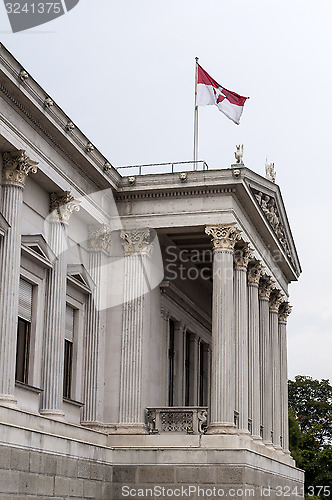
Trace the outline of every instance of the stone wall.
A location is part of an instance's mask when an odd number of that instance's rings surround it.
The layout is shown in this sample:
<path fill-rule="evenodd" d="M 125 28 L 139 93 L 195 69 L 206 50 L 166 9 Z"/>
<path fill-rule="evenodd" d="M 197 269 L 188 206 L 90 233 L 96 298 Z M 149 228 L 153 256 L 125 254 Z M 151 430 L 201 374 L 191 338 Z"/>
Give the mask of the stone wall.
<path fill-rule="evenodd" d="M 0 452 L 0 500 L 13 499 L 79 499 L 116 500 L 138 498 L 181 498 L 206 499 L 226 497 L 240 498 L 265 498 L 276 499 L 284 496 L 288 498 L 303 498 L 301 487 L 302 483 L 296 479 L 284 477 L 253 468 L 249 466 L 219 464 L 203 465 L 113 465 L 92 461 L 15 448 L 1 447 Z"/>

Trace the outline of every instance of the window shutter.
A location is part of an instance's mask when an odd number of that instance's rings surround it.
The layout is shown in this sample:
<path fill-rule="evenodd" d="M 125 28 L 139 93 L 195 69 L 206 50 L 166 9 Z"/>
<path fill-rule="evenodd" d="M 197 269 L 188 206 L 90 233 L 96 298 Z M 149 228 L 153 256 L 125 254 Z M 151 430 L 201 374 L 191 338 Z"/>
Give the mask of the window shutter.
<path fill-rule="evenodd" d="M 19 290 L 19 299 L 18 316 L 23 319 L 31 323 L 32 319 L 32 292 L 33 286 L 29 283 L 22 279 L 20 279 Z"/>
<path fill-rule="evenodd" d="M 65 339 L 71 342 L 73 342 L 74 338 L 74 309 L 71 307 L 67 305 L 66 308 L 65 329 Z"/>

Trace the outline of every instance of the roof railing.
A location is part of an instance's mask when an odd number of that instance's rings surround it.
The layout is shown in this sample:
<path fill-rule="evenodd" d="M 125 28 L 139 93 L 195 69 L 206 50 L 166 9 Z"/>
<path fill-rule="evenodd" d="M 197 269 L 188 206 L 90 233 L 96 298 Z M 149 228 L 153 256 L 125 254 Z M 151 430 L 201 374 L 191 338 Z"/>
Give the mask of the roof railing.
<path fill-rule="evenodd" d="M 151 164 L 132 165 L 116 167 L 116 171 L 127 170 L 133 170 L 123 175 L 129 175 L 133 174 L 140 175 L 144 175 L 156 173 L 169 173 L 191 171 L 203 170 L 208 170 L 208 166 L 206 162 L 202 160 L 198 160 L 194 161 L 189 161 L 171 162 Z M 156 168 L 160 169 L 162 166 L 162 171 L 155 172 Z"/>

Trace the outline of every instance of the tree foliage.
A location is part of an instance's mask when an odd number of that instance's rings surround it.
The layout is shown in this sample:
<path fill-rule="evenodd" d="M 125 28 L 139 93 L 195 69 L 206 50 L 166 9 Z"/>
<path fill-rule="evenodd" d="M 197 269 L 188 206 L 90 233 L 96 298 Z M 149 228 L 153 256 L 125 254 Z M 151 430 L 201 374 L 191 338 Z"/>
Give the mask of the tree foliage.
<path fill-rule="evenodd" d="M 332 387 L 328 380 L 323 379 L 319 381 L 306 376 L 296 376 L 294 381 L 289 380 L 289 429 L 290 451 L 298 467 L 305 470 L 305 485 L 307 492 L 310 485 L 316 488 L 325 486 L 331 488 L 330 496 L 325 496 L 321 493 L 318 498 L 331 498 L 332 492 Z"/>

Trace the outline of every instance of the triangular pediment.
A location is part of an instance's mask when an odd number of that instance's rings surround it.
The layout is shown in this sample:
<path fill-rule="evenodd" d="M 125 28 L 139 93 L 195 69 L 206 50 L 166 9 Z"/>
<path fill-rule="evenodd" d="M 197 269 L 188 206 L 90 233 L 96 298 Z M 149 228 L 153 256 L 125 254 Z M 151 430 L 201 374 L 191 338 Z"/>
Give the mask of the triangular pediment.
<path fill-rule="evenodd" d="M 84 293 L 91 293 L 95 286 L 95 284 L 90 275 L 86 269 L 84 265 L 80 264 L 68 265 L 67 270 L 67 278 L 70 283 Z"/>
<path fill-rule="evenodd" d="M 253 199 L 259 211 L 277 240 L 285 255 L 299 276 L 301 269 L 292 235 L 288 221 L 286 212 L 278 186 L 274 185 L 274 190 L 269 190 L 266 186 L 260 185 L 250 185 L 249 187 Z"/>
<path fill-rule="evenodd" d="M 22 252 L 27 256 L 33 260 L 38 262 L 41 266 L 47 268 L 51 268 L 56 257 L 47 243 L 43 235 L 39 234 L 34 235 L 22 235 L 21 240 L 22 248 Z"/>

